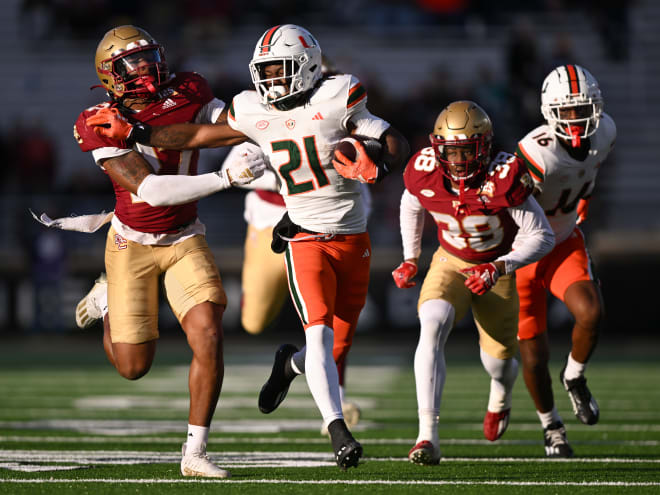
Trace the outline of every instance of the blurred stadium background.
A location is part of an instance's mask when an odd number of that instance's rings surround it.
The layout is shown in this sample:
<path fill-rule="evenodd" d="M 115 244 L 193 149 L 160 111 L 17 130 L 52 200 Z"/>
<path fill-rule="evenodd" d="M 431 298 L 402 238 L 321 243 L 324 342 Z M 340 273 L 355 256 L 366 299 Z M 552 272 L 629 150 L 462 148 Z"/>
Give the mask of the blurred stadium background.
<path fill-rule="evenodd" d="M 540 85 L 548 70 L 567 62 L 582 64 L 597 77 L 605 98 L 605 111 L 612 115 L 619 129 L 616 149 L 601 170 L 585 231 L 602 282 L 606 306 L 605 339 L 616 343 L 622 334 L 640 336 L 656 330 L 655 307 L 660 277 L 660 168 L 657 161 L 660 102 L 660 3 L 653 0 L 618 1 L 612 0 L 499 0 L 350 0 L 313 3 L 301 0 L 189 0 L 185 1 L 65 0 L 3 0 L 0 12 L 0 78 L 2 101 L 0 116 L 0 149 L 4 158 L 0 218 L 0 336 L 70 333 L 74 327 L 74 307 L 103 267 L 104 230 L 91 235 L 48 230 L 31 219 L 28 208 L 54 216 L 110 211 L 115 203 L 109 181 L 94 164 L 90 155 L 81 152 L 72 136 L 72 126 L 80 111 L 104 99 L 103 91 L 88 89 L 98 83 L 93 63 L 96 44 L 109 27 L 129 23 L 145 28 L 164 46 L 171 69 L 200 71 L 211 83 L 218 97 L 228 102 L 240 90 L 251 87 L 248 66 L 257 38 L 271 25 L 288 22 L 303 25 L 317 37 L 325 54 L 343 71 L 357 75 L 367 87 L 371 112 L 387 119 L 408 138 L 414 150 L 423 146 L 436 116 L 446 103 L 461 98 L 477 100 L 493 118 L 498 149 L 513 151 L 516 141 L 540 122 Z M 392 332 L 416 329 L 415 291 L 397 291 L 389 274 L 401 259 L 398 215 L 402 181 L 396 174 L 374 188 L 374 210 L 369 224 L 374 248 L 371 294 L 361 322 L 361 332 Z M 241 259 L 245 226 L 242 216 L 243 191 L 224 192 L 200 201 L 200 216 L 207 226 L 208 240 L 216 256 L 230 300 L 225 319 L 226 333 L 240 333 L 239 312 Z M 559 303 L 552 306 L 553 331 L 569 332 L 570 317 Z M 202 170 L 216 169 L 227 150 L 204 151 Z M 427 221 L 424 258 L 428 261 L 436 245 L 434 225 Z M 279 331 L 300 329 L 290 307 L 277 323 Z M 177 327 L 170 311 L 163 305 L 161 328 L 165 334 Z"/>

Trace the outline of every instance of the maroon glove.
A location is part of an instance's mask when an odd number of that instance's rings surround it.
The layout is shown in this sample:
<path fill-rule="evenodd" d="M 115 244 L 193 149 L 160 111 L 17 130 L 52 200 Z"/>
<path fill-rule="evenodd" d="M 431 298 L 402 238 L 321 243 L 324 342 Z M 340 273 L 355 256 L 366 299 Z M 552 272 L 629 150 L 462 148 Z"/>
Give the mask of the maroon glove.
<path fill-rule="evenodd" d="M 399 265 L 392 273 L 396 286 L 403 289 L 410 288 L 416 285 L 416 282 L 410 280 L 416 275 L 417 271 L 417 265 L 414 263 L 405 261 Z"/>
<path fill-rule="evenodd" d="M 460 272 L 468 275 L 465 285 L 474 293 L 478 295 L 482 295 L 484 294 L 495 285 L 500 275 L 499 271 L 494 263 L 487 263 L 460 270 Z"/>

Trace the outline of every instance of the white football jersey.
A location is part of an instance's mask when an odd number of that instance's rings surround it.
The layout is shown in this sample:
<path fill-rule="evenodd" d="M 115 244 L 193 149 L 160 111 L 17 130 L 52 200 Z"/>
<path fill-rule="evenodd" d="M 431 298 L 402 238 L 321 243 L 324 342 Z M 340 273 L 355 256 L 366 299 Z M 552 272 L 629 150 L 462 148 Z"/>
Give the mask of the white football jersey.
<path fill-rule="evenodd" d="M 284 198 L 291 220 L 307 230 L 323 233 L 352 234 L 366 231 L 367 216 L 359 182 L 344 178 L 337 173 L 332 164 L 334 148 L 341 139 L 349 134 L 347 122 L 360 123 L 359 129 L 367 128 L 371 130 L 369 137 L 378 139 L 389 126 L 386 122 L 370 114 L 366 107 L 366 91 L 355 77 L 348 75 L 339 75 L 322 80 L 307 103 L 287 111 L 282 111 L 261 104 L 256 91 L 244 91 L 235 97 L 230 107 L 228 121 L 231 127 L 243 133 L 256 143 L 268 157 L 272 168 L 278 174 L 281 183 L 280 192 Z M 374 125 L 364 125 L 365 121 Z"/>
<path fill-rule="evenodd" d="M 580 199 L 590 196 L 594 188 L 596 176 L 601 165 L 613 148 L 616 136 L 616 126 L 611 117 L 603 112 L 597 131 L 589 138 L 591 147 L 586 158 L 582 162 L 571 157 L 548 125 L 539 126 L 524 137 L 518 144 L 516 153 L 526 164 L 534 180 L 536 189 L 540 192 L 535 197 L 545 212 L 554 232 L 557 244 L 568 238 L 576 225 L 577 213 L 577 205 Z"/>

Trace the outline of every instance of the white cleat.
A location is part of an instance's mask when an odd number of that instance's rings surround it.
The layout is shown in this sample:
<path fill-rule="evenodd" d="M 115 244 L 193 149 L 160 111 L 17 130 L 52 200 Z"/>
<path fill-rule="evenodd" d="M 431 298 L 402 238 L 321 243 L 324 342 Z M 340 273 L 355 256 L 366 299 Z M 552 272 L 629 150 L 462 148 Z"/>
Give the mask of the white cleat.
<path fill-rule="evenodd" d="M 92 288 L 78 304 L 76 308 L 76 323 L 79 328 L 86 329 L 92 326 L 96 321 L 102 317 L 102 306 L 101 299 L 107 300 L 107 278 L 105 273 L 102 273 L 96 280 Z"/>
<path fill-rule="evenodd" d="M 346 425 L 350 430 L 359 422 L 361 415 L 361 411 L 359 407 L 353 402 L 343 402 L 342 405 L 342 412 Z M 330 436 L 327 427 L 323 424 L 320 431 L 321 435 Z"/>
<path fill-rule="evenodd" d="M 182 475 L 188 477 L 199 477 L 222 478 L 226 479 L 231 478 L 230 472 L 220 468 L 210 461 L 205 447 L 200 451 L 186 453 L 186 442 L 182 446 L 182 458 L 180 466 Z"/>

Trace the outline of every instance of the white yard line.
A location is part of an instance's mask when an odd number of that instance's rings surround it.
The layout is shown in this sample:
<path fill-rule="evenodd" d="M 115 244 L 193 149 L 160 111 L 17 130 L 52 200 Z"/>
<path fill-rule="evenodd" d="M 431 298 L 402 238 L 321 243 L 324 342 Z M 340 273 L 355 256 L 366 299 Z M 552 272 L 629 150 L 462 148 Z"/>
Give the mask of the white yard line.
<path fill-rule="evenodd" d="M 660 486 L 660 482 L 605 482 L 601 481 L 587 482 L 557 482 L 515 481 L 496 481 L 446 480 L 406 481 L 384 480 L 284 480 L 279 479 L 273 480 L 264 479 L 254 480 L 223 480 L 201 479 L 103 479 L 92 478 L 88 479 L 45 479 L 41 480 L 31 479 L 0 479 L 0 483 L 48 484 L 60 483 L 79 484 L 83 483 L 132 484 L 189 484 L 193 483 L 217 484 L 283 484 L 306 485 L 418 485 L 439 486 L 444 485 L 451 486 L 455 485 L 494 486 L 544 486 L 553 487 L 560 486 L 583 487 L 645 487 Z"/>

